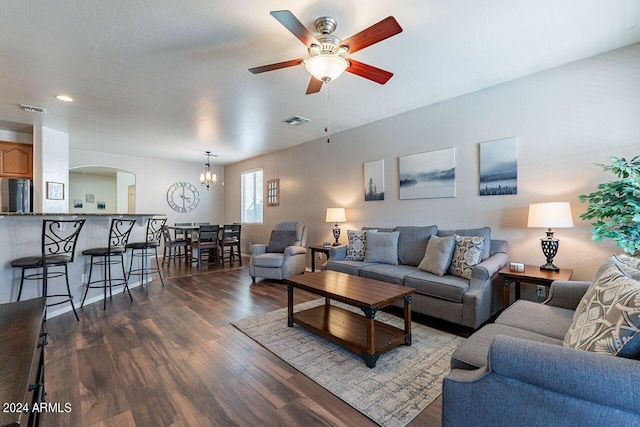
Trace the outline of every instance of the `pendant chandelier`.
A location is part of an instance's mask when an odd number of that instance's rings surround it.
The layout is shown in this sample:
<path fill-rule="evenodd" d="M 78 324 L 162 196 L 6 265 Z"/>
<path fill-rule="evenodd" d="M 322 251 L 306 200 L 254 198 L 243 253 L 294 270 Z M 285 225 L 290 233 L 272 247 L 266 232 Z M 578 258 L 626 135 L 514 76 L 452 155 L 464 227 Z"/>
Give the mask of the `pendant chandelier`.
<path fill-rule="evenodd" d="M 206 151 L 207 161 L 205 164 L 205 172 L 200 174 L 200 183 L 203 185 L 209 190 L 210 186 L 217 184 L 217 175 L 211 172 L 210 156 L 213 156 L 210 151 Z"/>

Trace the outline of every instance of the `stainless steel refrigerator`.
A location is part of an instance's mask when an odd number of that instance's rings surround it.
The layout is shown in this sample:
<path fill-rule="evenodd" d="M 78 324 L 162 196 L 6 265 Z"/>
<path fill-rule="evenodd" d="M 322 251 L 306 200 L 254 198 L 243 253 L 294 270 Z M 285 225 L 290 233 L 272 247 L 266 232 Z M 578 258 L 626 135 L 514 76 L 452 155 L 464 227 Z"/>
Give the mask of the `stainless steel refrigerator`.
<path fill-rule="evenodd" d="M 0 210 L 3 212 L 14 212 L 23 213 L 32 212 L 31 180 L 27 179 L 5 178 L 0 178 Z"/>

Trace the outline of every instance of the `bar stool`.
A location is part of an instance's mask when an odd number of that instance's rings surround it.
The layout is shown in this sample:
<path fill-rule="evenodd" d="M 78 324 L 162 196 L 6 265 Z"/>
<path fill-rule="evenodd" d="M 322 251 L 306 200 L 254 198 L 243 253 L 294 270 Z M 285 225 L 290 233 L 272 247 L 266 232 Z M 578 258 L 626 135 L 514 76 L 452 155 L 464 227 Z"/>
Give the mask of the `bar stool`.
<path fill-rule="evenodd" d="M 42 280 L 42 296 L 49 298 L 64 297 L 64 300 L 49 304 L 46 307 L 53 306 L 69 302 L 77 321 L 79 320 L 73 301 L 68 278 L 68 264 L 74 261 L 76 243 L 85 220 L 71 220 L 67 221 L 49 220 L 43 220 L 41 247 L 41 254 L 37 256 L 28 256 L 15 259 L 10 262 L 11 267 L 21 268 L 21 278 L 17 301 L 20 301 L 24 280 Z M 48 294 L 48 279 L 65 276 L 67 294 Z M 42 269 L 41 273 L 24 274 L 29 269 Z M 63 271 L 50 271 L 55 267 L 63 267 Z"/>
<path fill-rule="evenodd" d="M 133 301 L 131 294 L 128 287 L 127 276 L 124 266 L 124 260 L 123 256 L 126 251 L 126 246 L 133 226 L 136 221 L 127 219 L 112 219 L 109 233 L 108 246 L 88 249 L 85 250 L 81 253 L 86 256 L 90 256 L 90 265 L 89 276 L 81 306 L 84 304 L 89 288 L 104 288 L 104 294 L 103 309 L 106 309 L 107 287 L 112 298 L 112 287 L 114 284 L 112 278 L 111 267 L 113 265 L 121 264 L 123 276 L 120 282 L 115 284 L 118 285 L 123 284 L 125 289 L 129 294 L 131 301 Z M 94 281 L 91 280 L 93 267 L 95 265 L 100 265 L 104 266 L 104 274 L 102 278 Z"/>
<path fill-rule="evenodd" d="M 164 266 L 166 260 L 169 266 L 173 259 L 175 265 L 175 260 L 188 259 L 188 241 L 184 238 L 172 238 L 169 228 L 165 226 L 163 230 L 164 236 L 164 245 L 163 258 L 162 265 Z M 182 248 L 184 248 L 184 255 L 182 252 Z"/>
<path fill-rule="evenodd" d="M 149 273 L 157 273 L 164 288 L 164 284 L 160 268 L 157 249 L 161 245 L 161 240 L 167 219 L 165 218 L 150 218 L 147 223 L 146 237 L 144 242 L 135 242 L 127 244 L 126 248 L 132 250 L 128 275 L 127 282 L 129 281 L 132 274 L 140 277 L 141 287 L 144 283 L 144 280 L 149 277 Z M 148 257 L 150 249 L 154 251 L 156 264 L 156 268 L 150 268 Z M 141 267 L 137 269 L 133 269 L 133 261 L 135 257 L 141 258 Z"/>

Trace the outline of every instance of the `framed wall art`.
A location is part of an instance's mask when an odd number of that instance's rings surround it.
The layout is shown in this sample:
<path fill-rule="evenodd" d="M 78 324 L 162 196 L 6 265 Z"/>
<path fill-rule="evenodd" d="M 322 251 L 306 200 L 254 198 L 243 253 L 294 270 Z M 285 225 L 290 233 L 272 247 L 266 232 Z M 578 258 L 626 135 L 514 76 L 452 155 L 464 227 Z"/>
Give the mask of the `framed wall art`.
<path fill-rule="evenodd" d="M 455 197 L 456 193 L 455 180 L 455 148 L 444 149 L 405 156 L 399 158 L 399 185 L 400 199 L 440 198 Z"/>
<path fill-rule="evenodd" d="M 52 200 L 64 200 L 64 183 L 47 181 L 46 184 L 46 198 Z"/>
<path fill-rule="evenodd" d="M 513 195 L 517 194 L 517 174 L 518 166 L 517 162 L 518 152 L 518 141 L 516 137 L 502 139 L 480 143 L 480 180 L 479 193 L 481 196 L 494 195 Z"/>
<path fill-rule="evenodd" d="M 384 160 L 373 161 L 364 163 L 364 201 L 371 201 L 384 200 L 385 195 L 384 178 Z"/>
<path fill-rule="evenodd" d="M 267 201 L 267 206 L 271 207 L 272 206 L 279 206 L 279 178 L 271 179 L 266 181 Z"/>

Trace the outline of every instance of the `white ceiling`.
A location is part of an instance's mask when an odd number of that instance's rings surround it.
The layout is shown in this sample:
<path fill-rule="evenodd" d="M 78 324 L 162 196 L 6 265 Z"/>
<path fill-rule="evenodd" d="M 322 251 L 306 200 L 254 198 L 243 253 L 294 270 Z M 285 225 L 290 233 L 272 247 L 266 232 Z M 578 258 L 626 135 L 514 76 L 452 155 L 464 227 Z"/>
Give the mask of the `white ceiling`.
<path fill-rule="evenodd" d="M 188 0 L 2 0 L 0 7 L 0 123 L 37 124 L 70 133 L 70 147 L 148 157 L 202 162 L 207 149 L 220 156 L 211 163 L 226 164 L 323 137 L 325 124 L 325 93 L 304 95 L 310 77 L 302 66 L 253 75 L 248 68 L 306 56 L 306 47 L 268 13 L 273 10 L 289 9 L 314 34 L 313 21 L 320 16 L 331 15 L 339 22 L 335 34 L 343 40 L 392 14 L 405 31 L 353 55 L 354 59 L 394 72 L 394 77 L 384 86 L 348 73 L 330 83 L 331 132 L 341 131 L 640 41 L 640 0 L 326 0 L 322 1 Z M 313 120 L 297 128 L 280 122 L 295 113 Z M 23 112 L 19 103 L 47 108 L 46 116 Z M 56 94 L 69 94 L 76 102 L 64 103 L 54 99 Z"/>

